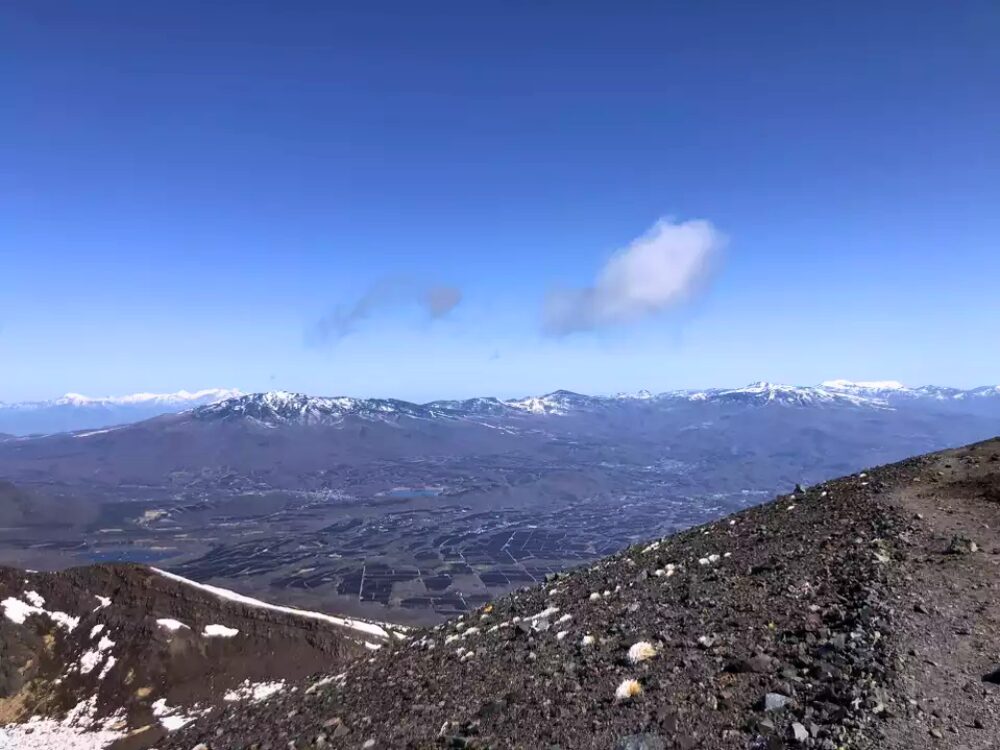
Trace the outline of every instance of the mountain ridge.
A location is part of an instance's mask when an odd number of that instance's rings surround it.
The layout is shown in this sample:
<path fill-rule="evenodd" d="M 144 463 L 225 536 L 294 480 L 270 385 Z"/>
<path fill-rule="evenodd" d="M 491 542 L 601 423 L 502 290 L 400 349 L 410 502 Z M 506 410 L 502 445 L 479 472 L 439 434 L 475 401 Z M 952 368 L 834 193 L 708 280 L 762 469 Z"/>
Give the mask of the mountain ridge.
<path fill-rule="evenodd" d="M 317 396 L 283 390 L 247 393 L 234 389 L 209 389 L 162 394 L 140 393 L 117 397 L 88 397 L 73 393 L 48 401 L 0 403 L 0 432 L 20 435 L 100 429 L 193 409 L 205 416 L 242 413 L 247 417 L 310 421 L 354 415 L 382 421 L 394 414 L 426 419 L 446 419 L 526 415 L 558 416 L 616 405 L 651 406 L 691 401 L 714 402 L 741 402 L 748 405 L 891 407 L 904 402 L 920 402 L 952 405 L 986 399 L 1000 402 L 1000 386 L 984 386 L 968 389 L 931 385 L 908 387 L 897 381 L 865 381 L 829 380 L 813 386 L 799 386 L 759 381 L 735 388 L 682 389 L 660 392 L 642 391 L 609 395 L 588 395 L 566 390 L 504 400 L 493 396 L 437 400 L 421 403 L 392 398 L 359 398 L 343 396 Z"/>

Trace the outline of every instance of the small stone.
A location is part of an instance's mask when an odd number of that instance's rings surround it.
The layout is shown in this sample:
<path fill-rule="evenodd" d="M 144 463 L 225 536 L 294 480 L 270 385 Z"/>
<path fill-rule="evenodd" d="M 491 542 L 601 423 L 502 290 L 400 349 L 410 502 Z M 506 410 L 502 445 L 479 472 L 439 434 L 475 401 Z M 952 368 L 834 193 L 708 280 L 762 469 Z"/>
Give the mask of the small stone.
<path fill-rule="evenodd" d="M 363 743 L 362 747 L 365 748 L 370 748 L 374 747 L 376 743 L 375 739 L 371 738 L 370 738 Z"/>
<path fill-rule="evenodd" d="M 795 721 L 791 726 L 793 738 L 796 742 L 802 743 L 809 739 L 810 735 L 808 731 L 804 725 Z"/>
<path fill-rule="evenodd" d="M 763 709 L 769 712 L 773 712 L 782 710 L 787 707 L 791 700 L 789 697 L 779 693 L 768 693 L 764 696 L 763 703 Z"/>
<path fill-rule="evenodd" d="M 333 738 L 342 738 L 347 736 L 351 732 L 345 724 L 342 723 L 337 725 L 332 734 Z"/>
<path fill-rule="evenodd" d="M 946 554 L 961 555 L 965 555 L 974 553 L 978 551 L 978 545 L 966 537 L 961 535 L 955 535 L 952 538 L 946 550 Z"/>
<path fill-rule="evenodd" d="M 617 740 L 613 746 L 613 750 L 666 750 L 666 744 L 663 738 L 656 733 L 645 733 L 625 736 Z"/>
<path fill-rule="evenodd" d="M 729 664 L 726 671 L 738 673 L 752 673 L 765 674 L 774 670 L 774 660 L 770 657 L 764 654 L 758 654 L 749 658 L 738 660 Z"/>
<path fill-rule="evenodd" d="M 497 700 L 492 700 L 483 704 L 477 714 L 478 717 L 483 718 L 489 718 L 502 713 L 506 707 L 504 702 Z"/>
<path fill-rule="evenodd" d="M 931 736 L 937 739 L 943 739 L 943 734 L 940 730 L 936 728 L 932 728 L 929 732 Z"/>

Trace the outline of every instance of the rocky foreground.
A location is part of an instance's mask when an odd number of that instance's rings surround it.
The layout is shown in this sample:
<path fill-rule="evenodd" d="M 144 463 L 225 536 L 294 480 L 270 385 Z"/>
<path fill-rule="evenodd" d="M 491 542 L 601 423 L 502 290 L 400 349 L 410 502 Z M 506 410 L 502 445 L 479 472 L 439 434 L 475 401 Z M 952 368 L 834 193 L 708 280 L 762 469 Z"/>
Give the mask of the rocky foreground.
<path fill-rule="evenodd" d="M 94 750 L 112 745 L 140 748 L 155 746 L 168 734 L 223 704 L 258 701 L 315 672 L 321 664 L 331 668 L 348 664 L 386 642 L 403 636 L 388 626 L 274 606 L 138 565 L 102 565 L 49 573 L 0 568 L 0 748 L 33 748 L 49 750 Z"/>
<path fill-rule="evenodd" d="M 257 705 L 237 704 L 216 710 L 168 737 L 159 747 L 220 750 L 228 748 L 618 748 L 625 750 L 676 748 L 994 748 L 1000 736 L 1000 624 L 996 605 L 1000 575 L 1000 440 L 917 458 L 804 489 L 717 522 L 627 550 L 596 565 L 555 577 L 543 587 L 520 591 L 474 613 L 384 649 L 340 671 L 277 694 Z"/>

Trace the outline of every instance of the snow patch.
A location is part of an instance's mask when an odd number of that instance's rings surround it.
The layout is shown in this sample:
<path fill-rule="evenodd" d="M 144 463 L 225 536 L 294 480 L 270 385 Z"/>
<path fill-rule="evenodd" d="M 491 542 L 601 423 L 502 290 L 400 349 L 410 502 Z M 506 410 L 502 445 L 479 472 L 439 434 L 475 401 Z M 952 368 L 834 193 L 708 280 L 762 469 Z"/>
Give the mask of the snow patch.
<path fill-rule="evenodd" d="M 228 702 L 239 701 L 249 701 L 255 703 L 265 701 L 273 695 L 282 691 L 285 689 L 285 681 L 281 681 L 252 683 L 247 679 L 238 688 L 228 691 L 224 696 L 224 700 Z"/>
<path fill-rule="evenodd" d="M 302 610 L 296 608 L 272 604 L 258 600 L 221 588 L 193 581 L 157 568 L 151 568 L 154 572 L 169 579 L 174 580 L 210 593 L 220 598 L 236 602 L 248 606 L 270 610 L 305 618 L 320 620 L 331 624 L 356 630 L 383 639 L 389 639 L 389 633 L 385 628 L 373 623 L 347 618 L 343 618 L 312 611 Z"/>
<path fill-rule="evenodd" d="M 0 603 L 4 610 L 5 616 L 10 620 L 18 624 L 23 624 L 29 615 L 43 615 L 48 617 L 71 633 L 79 623 L 79 618 L 71 616 L 63 612 L 55 611 L 48 611 L 40 607 L 29 604 L 14 597 L 9 597 Z"/>
<path fill-rule="evenodd" d="M 125 724 L 120 714 L 115 714 L 100 721 L 93 718 L 96 711 L 96 695 L 72 708 L 62 719 L 33 717 L 28 722 L 0 727 L 0 748 L 31 748 L 35 750 L 102 750 L 125 736 Z"/>
<path fill-rule="evenodd" d="M 201 634 L 206 637 L 222 637 L 229 638 L 233 637 L 239 633 L 239 630 L 235 628 L 231 628 L 220 624 L 210 624 L 205 626 Z"/>
<path fill-rule="evenodd" d="M 157 625 L 173 632 L 183 628 L 190 629 L 189 626 L 177 620 L 170 618 L 161 618 L 156 620 Z"/>
<path fill-rule="evenodd" d="M 34 606 L 40 608 L 44 607 L 45 603 L 45 599 L 35 591 L 26 591 L 25 594 L 25 598 Z"/>
<path fill-rule="evenodd" d="M 110 671 L 114 666 L 118 660 L 113 655 L 109 655 L 105 664 L 98 676 L 98 679 L 103 680 Z"/>
<path fill-rule="evenodd" d="M 199 715 L 206 712 L 192 709 L 193 713 L 187 715 L 180 712 L 180 708 L 167 706 L 165 698 L 160 698 L 151 705 L 153 715 L 159 720 L 161 725 L 168 731 L 172 732 L 177 730 L 197 719 Z"/>
<path fill-rule="evenodd" d="M 94 670 L 105 658 L 105 652 L 109 650 L 116 644 L 104 635 L 95 649 L 91 649 L 87 651 L 81 656 L 79 664 L 79 670 L 81 674 L 87 674 Z"/>

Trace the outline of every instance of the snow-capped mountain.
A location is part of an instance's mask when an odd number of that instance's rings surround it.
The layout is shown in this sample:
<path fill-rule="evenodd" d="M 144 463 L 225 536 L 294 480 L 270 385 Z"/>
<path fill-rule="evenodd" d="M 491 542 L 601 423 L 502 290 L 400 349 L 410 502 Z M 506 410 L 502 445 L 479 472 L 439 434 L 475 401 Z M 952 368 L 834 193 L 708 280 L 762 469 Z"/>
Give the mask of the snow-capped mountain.
<path fill-rule="evenodd" d="M 980 403 L 991 397 L 1000 410 L 1000 387 L 987 387 L 965 391 L 959 389 L 930 386 L 910 388 L 894 381 L 856 383 L 840 380 L 813 386 L 795 386 L 760 381 L 738 388 L 672 391 L 656 394 L 646 391 L 605 396 L 593 396 L 562 390 L 542 395 L 503 400 L 492 397 L 440 401 L 418 404 L 396 399 L 363 399 L 344 397 L 317 397 L 281 391 L 244 395 L 197 409 L 194 415 L 200 419 L 228 419 L 247 418 L 265 425 L 298 424 L 337 424 L 350 417 L 369 421 L 394 422 L 404 418 L 437 421 L 493 421 L 519 423 L 537 418 L 600 414 L 609 417 L 619 412 L 631 414 L 638 410 L 659 410 L 702 405 L 737 408 L 762 407 L 892 409 L 904 404 L 933 406 Z"/>
<path fill-rule="evenodd" d="M 558 415 L 578 411 L 590 410 L 606 406 L 608 402 L 612 400 L 605 397 L 585 395 L 566 390 L 559 390 L 542 396 L 535 396 L 519 399 L 507 400 L 507 405 L 522 412 L 533 414 L 539 414 Z"/>
<path fill-rule="evenodd" d="M 825 381 L 819 386 L 827 389 L 860 393 L 880 393 L 905 391 L 909 389 L 898 381 L 893 380 L 879 381 L 852 381 L 841 379 Z"/>
<path fill-rule="evenodd" d="M 959 402 L 980 399 L 1000 399 L 1000 386 L 984 386 L 965 390 L 948 386 L 928 385 L 910 387 L 896 381 L 855 382 L 844 380 L 825 381 L 821 386 L 828 391 L 849 394 L 867 398 L 874 398 L 883 400 L 890 404 L 906 401 L 920 400 L 942 402 Z"/>
<path fill-rule="evenodd" d="M 843 408 L 868 409 L 923 408 L 950 411 L 967 409 L 1000 417 L 1000 386 L 984 386 L 968 390 L 934 385 L 911 387 L 894 380 L 876 381 L 831 380 L 807 387 L 758 381 L 742 387 L 670 391 L 656 394 L 645 390 L 608 396 L 592 396 L 566 390 L 506 400 L 490 397 L 436 401 L 420 404 L 397 399 L 312 396 L 284 391 L 244 394 L 235 390 L 211 389 L 163 394 L 141 393 L 126 396 L 95 398 L 72 393 L 50 401 L 0 404 L 0 433 L 22 435 L 99 429 L 193 409 L 193 416 L 201 421 L 247 419 L 266 426 L 293 425 L 336 425 L 348 420 L 396 422 L 402 419 L 440 421 L 509 422 L 574 415 L 630 413 L 703 405 L 733 408 L 781 407 L 790 408 Z"/>
<path fill-rule="evenodd" d="M 492 416 L 509 415 L 518 411 L 513 406 L 495 397 L 478 397 L 469 399 L 455 400 L 441 400 L 428 403 L 427 407 L 439 412 L 456 413 L 470 415 Z"/>
<path fill-rule="evenodd" d="M 768 404 L 799 407 L 820 406 L 844 406 L 876 408 L 886 406 L 883 402 L 872 396 L 848 391 L 828 388 L 824 386 L 795 386 L 758 381 L 741 388 L 727 389 L 714 389 L 686 394 L 689 400 L 750 405 L 761 405 Z"/>
<path fill-rule="evenodd" d="M 168 413 L 172 413 L 241 396 L 239 390 L 215 388 L 191 392 L 184 390 L 171 393 L 138 393 L 121 396 L 91 397 L 76 393 L 69 393 L 52 400 L 8 403 L 0 402 L 0 431 L 17 435 L 40 434 L 97 428 L 138 421 Z"/>
<path fill-rule="evenodd" d="M 347 397 L 318 397 L 283 391 L 273 391 L 262 393 L 243 395 L 196 409 L 193 414 L 199 420 L 226 420 L 247 418 L 268 426 L 275 426 L 283 424 L 335 424 L 352 416 L 371 421 L 392 421 L 401 417 L 420 419 L 450 418 L 449 410 L 428 405 L 420 405 L 396 399 L 362 399 Z"/>
<path fill-rule="evenodd" d="M 59 398 L 48 400 L 11 403 L 7 404 L 0 402 L 0 409 L 6 409 L 26 411 L 36 411 L 58 406 L 91 407 L 110 407 L 144 405 L 158 405 L 183 408 L 224 400 L 242 395 L 240 390 L 215 388 L 191 392 L 184 390 L 171 393 L 152 393 L 144 392 L 120 396 L 92 397 L 76 393 L 68 393 Z"/>

